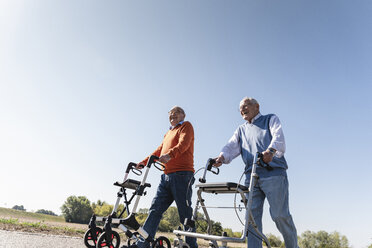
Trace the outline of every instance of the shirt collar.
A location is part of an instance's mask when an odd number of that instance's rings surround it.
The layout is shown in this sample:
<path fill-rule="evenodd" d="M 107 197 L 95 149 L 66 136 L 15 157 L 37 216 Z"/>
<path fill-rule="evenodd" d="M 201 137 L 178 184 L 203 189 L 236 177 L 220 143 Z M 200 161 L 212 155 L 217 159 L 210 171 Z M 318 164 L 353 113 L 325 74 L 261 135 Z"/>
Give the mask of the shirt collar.
<path fill-rule="evenodd" d="M 170 126 L 169 129 L 171 130 L 178 126 L 179 125 L 181 125 L 185 122 L 183 121 L 180 122 L 174 126 Z"/>
<path fill-rule="evenodd" d="M 261 117 L 260 111 L 252 120 L 252 122 L 248 122 L 247 120 L 247 122 L 251 124 L 254 122 L 256 121 L 254 120 L 256 120 L 260 117 Z"/>

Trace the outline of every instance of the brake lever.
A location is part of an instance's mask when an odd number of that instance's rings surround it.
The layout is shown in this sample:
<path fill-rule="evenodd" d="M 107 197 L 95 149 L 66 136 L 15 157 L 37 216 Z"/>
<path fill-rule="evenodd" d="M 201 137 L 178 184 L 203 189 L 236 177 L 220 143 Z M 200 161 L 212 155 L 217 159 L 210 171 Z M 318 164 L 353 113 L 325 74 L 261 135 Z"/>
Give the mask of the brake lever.
<path fill-rule="evenodd" d="M 211 171 L 213 174 L 218 175 L 220 170 L 219 169 L 218 167 L 213 166 L 208 170 Z M 216 170 L 213 170 L 214 169 Z"/>
<path fill-rule="evenodd" d="M 154 167 L 161 171 L 164 171 L 165 169 L 165 165 L 157 161 L 154 162 Z"/>
<path fill-rule="evenodd" d="M 142 171 L 136 168 L 132 168 L 131 171 L 138 176 L 142 175 Z M 139 166 L 142 168 L 143 168 L 143 166 Z"/>

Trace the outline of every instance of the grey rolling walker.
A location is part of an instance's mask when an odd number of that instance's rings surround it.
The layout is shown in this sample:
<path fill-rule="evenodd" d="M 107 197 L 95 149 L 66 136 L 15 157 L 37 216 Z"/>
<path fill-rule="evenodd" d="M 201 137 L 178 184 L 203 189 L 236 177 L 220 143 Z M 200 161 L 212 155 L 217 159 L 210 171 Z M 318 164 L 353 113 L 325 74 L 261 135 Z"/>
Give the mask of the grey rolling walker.
<path fill-rule="evenodd" d="M 175 247 L 184 248 L 188 248 L 188 245 L 182 240 L 182 236 L 192 237 L 202 239 L 209 241 L 209 246 L 212 248 L 225 248 L 229 242 L 240 243 L 244 243 L 247 239 L 249 225 L 253 228 L 256 236 L 266 243 L 267 247 L 271 248 L 268 240 L 264 234 L 259 231 L 254 219 L 251 211 L 252 205 L 252 194 L 248 194 L 248 200 L 246 197 L 246 193 L 253 192 L 254 186 L 256 185 L 258 178 L 256 171 L 257 165 L 272 171 L 272 167 L 262 161 L 262 153 L 257 153 L 254 159 L 250 180 L 250 184 L 248 188 L 246 186 L 231 182 L 211 183 L 206 183 L 205 177 L 208 170 L 215 174 L 219 174 L 219 169 L 213 166 L 216 160 L 209 159 L 206 166 L 203 177 L 199 178 L 200 184 L 195 185 L 197 189 L 197 201 L 192 220 L 186 220 L 185 225 L 188 231 L 174 230 L 173 232 L 177 237 L 174 243 Z M 239 238 L 232 237 L 212 235 L 212 224 L 205 205 L 205 201 L 202 197 L 202 193 L 225 194 L 239 194 L 246 210 L 245 222 L 241 237 Z M 195 228 L 195 222 L 197 219 L 197 212 L 200 207 L 202 209 L 208 223 L 207 234 L 196 233 L 191 231 L 190 227 Z M 221 242 L 221 246 L 218 246 L 217 241 Z"/>

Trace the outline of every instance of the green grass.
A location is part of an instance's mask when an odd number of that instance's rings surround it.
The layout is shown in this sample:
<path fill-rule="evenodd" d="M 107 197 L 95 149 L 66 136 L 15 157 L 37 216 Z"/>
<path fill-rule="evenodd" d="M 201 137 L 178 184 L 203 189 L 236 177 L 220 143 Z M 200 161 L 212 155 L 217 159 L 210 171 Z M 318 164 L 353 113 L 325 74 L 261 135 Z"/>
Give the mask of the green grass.
<path fill-rule="evenodd" d="M 13 225 L 18 223 L 18 219 L 0 219 L 0 223 L 4 224 L 8 224 Z"/>
<path fill-rule="evenodd" d="M 21 222 L 17 219 L 8 219 L 0 218 L 0 229 L 11 230 L 17 230 L 31 232 L 38 232 L 56 234 L 61 234 L 73 236 L 82 236 L 85 232 L 85 230 L 78 229 L 62 226 L 56 226 L 58 227 L 46 225 L 42 222 Z"/>
<path fill-rule="evenodd" d="M 55 216 L 42 214 L 23 211 L 10 209 L 6 208 L 0 208 L 0 229 L 11 230 L 17 230 L 31 232 L 40 232 L 45 233 L 60 234 L 72 236 L 82 236 L 86 230 L 79 229 L 66 226 L 63 227 L 63 223 L 66 223 L 63 217 L 59 216 Z M 44 222 L 57 223 L 61 223 L 62 225 L 57 226 L 53 226 Z"/>
<path fill-rule="evenodd" d="M 2 217 L 21 218 L 33 219 L 41 221 L 61 222 L 65 222 L 64 218 L 61 216 L 55 216 L 42 214 L 29 212 L 0 207 L 0 216 Z"/>

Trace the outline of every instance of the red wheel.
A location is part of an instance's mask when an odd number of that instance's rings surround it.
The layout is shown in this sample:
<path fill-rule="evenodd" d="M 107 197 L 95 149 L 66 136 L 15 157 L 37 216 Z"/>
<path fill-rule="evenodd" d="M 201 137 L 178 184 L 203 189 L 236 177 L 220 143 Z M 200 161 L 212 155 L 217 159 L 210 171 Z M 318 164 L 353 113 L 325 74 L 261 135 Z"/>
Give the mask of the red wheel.
<path fill-rule="evenodd" d="M 98 227 L 97 226 L 93 232 L 93 230 L 92 228 L 88 229 L 85 233 L 84 236 L 84 243 L 86 247 L 91 248 L 96 248 L 96 245 L 98 238 L 102 232 L 102 229 Z"/>
<path fill-rule="evenodd" d="M 105 247 L 114 248 L 119 248 L 120 244 L 120 238 L 119 234 L 115 231 L 111 231 L 111 240 L 107 240 L 106 237 L 106 232 L 103 232 L 99 237 L 97 243 L 97 248 Z"/>
<path fill-rule="evenodd" d="M 156 239 L 152 246 L 152 248 L 171 248 L 171 245 L 169 239 L 163 236 L 160 236 L 160 237 Z"/>

